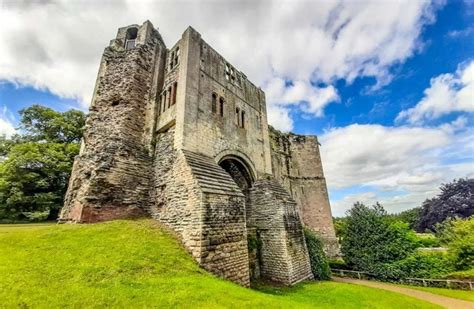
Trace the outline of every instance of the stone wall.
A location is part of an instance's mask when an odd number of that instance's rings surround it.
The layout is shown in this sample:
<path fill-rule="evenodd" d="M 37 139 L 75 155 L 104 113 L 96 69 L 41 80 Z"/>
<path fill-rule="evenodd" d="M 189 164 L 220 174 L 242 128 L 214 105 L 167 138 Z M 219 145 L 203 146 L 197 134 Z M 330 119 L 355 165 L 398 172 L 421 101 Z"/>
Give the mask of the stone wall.
<path fill-rule="evenodd" d="M 178 111 L 177 122 L 177 127 L 183 127 L 177 131 L 177 147 L 204 154 L 214 158 L 225 152 L 233 152 L 245 157 L 246 161 L 257 174 L 271 173 L 270 155 L 268 141 L 268 130 L 266 122 L 265 97 L 263 91 L 246 79 L 244 75 L 229 63 L 202 39 L 199 33 L 188 27 L 181 40 L 182 60 L 180 64 L 180 85 L 183 85 L 185 93 L 183 109 Z M 217 97 L 217 108 L 213 110 L 211 98 L 214 93 Z M 239 125 L 237 120 L 237 108 L 240 118 L 244 111 L 244 123 Z M 234 80 L 226 74 L 226 67 L 233 72 Z M 223 109 L 221 113 L 219 99 L 224 99 Z"/>
<path fill-rule="evenodd" d="M 297 202 L 299 215 L 302 219 L 304 224 L 313 230 L 323 241 L 325 245 L 325 251 L 328 256 L 335 257 L 339 255 L 338 243 L 335 234 L 326 183 L 323 171 L 319 150 L 319 145 L 316 136 L 310 136 L 291 134 L 284 134 L 271 128 L 270 133 L 272 156 L 273 173 L 277 180 L 290 192 L 292 196 Z"/>
<path fill-rule="evenodd" d="M 296 203 L 284 188 L 274 180 L 259 180 L 254 183 L 249 195 L 250 204 L 252 205 L 248 222 L 249 230 L 255 231 L 255 236 L 259 244 L 260 269 L 259 269 L 261 277 L 265 279 L 286 284 L 293 284 L 313 277 L 311 271 L 308 253 L 303 233 L 303 226 L 296 210 Z"/>

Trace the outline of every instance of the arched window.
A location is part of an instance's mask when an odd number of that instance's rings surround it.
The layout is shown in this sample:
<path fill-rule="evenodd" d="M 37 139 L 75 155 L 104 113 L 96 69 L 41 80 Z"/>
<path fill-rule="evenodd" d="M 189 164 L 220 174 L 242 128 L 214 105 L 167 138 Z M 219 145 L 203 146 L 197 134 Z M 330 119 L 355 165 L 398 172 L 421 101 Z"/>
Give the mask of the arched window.
<path fill-rule="evenodd" d="M 211 107 L 212 113 L 217 113 L 217 95 L 216 93 L 212 93 L 212 100 Z"/>
<path fill-rule="evenodd" d="M 225 102 L 223 98 L 221 96 L 219 100 L 219 104 L 220 110 L 219 108 L 220 116 L 223 117 L 224 115 L 224 102 Z"/>
<path fill-rule="evenodd" d="M 132 28 L 128 28 L 126 33 L 125 40 L 125 49 L 132 49 L 135 47 L 136 43 L 137 36 L 138 32 L 138 28 L 134 27 L 130 27 Z"/>
<path fill-rule="evenodd" d="M 174 50 L 171 54 L 169 62 L 169 69 L 171 70 L 174 66 L 173 62 L 174 60 L 174 56 L 175 58 L 174 53 L 175 55 Z"/>
<path fill-rule="evenodd" d="M 173 85 L 172 100 L 172 105 L 176 104 L 176 100 L 177 88 L 177 83 L 176 81 Z"/>
<path fill-rule="evenodd" d="M 235 114 L 236 112 L 236 124 L 239 128 L 240 126 L 240 111 L 239 107 L 236 107 Z"/>
<path fill-rule="evenodd" d="M 245 128 L 245 111 L 242 110 L 241 113 L 241 128 Z"/>
<path fill-rule="evenodd" d="M 177 66 L 179 62 L 179 47 L 177 47 L 175 52 L 174 61 L 174 66 Z"/>

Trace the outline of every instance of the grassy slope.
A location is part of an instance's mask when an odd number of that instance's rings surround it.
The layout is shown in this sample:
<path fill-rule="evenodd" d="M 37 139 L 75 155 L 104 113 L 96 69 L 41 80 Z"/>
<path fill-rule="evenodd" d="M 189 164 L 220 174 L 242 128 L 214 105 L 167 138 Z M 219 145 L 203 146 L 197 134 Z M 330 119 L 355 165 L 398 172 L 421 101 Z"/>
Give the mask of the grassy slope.
<path fill-rule="evenodd" d="M 287 307 L 358 308 L 364 307 L 379 308 L 434 308 L 432 304 L 391 292 L 359 286 L 331 282 L 315 283 L 303 283 L 291 288 L 259 287 L 260 291 L 246 289 L 229 282 L 216 278 L 199 268 L 178 243 L 151 220 L 137 221 L 119 221 L 90 225 L 31 226 L 27 228 L 16 226 L 0 226 L 0 307 L 28 306 L 35 307 L 58 307 L 66 305 L 80 307 L 101 306 L 140 307 L 146 306 L 203 307 Z"/>

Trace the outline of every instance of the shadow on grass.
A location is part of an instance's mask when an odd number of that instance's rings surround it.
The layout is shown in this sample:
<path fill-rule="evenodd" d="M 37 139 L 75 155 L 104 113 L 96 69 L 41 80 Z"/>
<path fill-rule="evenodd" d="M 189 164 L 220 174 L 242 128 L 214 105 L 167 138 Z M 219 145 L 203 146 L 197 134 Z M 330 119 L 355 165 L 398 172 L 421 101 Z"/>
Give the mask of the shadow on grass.
<path fill-rule="evenodd" d="M 288 295 L 295 294 L 300 292 L 304 289 L 304 285 L 313 282 L 318 282 L 316 281 L 304 281 L 293 286 L 287 286 L 277 283 L 270 281 L 260 280 L 256 280 L 251 282 L 251 289 L 267 294 L 283 296 Z"/>

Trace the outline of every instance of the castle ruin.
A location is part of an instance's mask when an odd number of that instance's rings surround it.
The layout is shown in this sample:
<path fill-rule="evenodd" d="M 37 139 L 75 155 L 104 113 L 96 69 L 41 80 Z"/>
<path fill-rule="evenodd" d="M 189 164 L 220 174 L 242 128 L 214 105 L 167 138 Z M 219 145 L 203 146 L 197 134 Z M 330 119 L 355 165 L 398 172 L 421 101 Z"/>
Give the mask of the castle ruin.
<path fill-rule="evenodd" d="M 175 45 L 168 50 L 159 32 L 147 21 L 141 25 L 131 25 L 120 29 L 103 53 L 80 153 L 75 161 L 60 221 L 89 223 L 108 220 L 151 216 L 176 232 L 189 252 L 200 265 L 211 272 L 245 286 L 249 285 L 250 279 L 259 277 L 285 284 L 293 284 L 312 277 L 303 231 L 303 224 L 315 231 L 325 241 L 325 250 L 330 255 L 336 255 L 337 244 L 316 136 L 283 134 L 268 126 L 264 92 L 253 84 L 203 40 L 198 32 L 189 27 Z"/>

